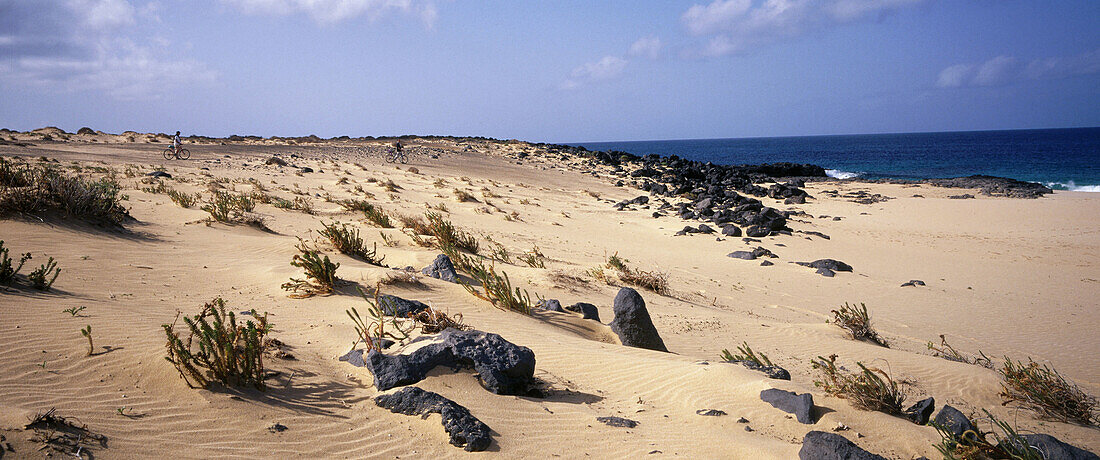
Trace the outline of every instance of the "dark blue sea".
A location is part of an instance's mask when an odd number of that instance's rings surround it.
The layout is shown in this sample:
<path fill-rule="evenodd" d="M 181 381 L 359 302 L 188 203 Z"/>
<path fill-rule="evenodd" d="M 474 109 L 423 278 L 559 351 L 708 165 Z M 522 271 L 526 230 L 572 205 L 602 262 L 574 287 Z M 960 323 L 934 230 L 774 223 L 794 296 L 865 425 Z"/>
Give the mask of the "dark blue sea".
<path fill-rule="evenodd" d="M 684 158 L 719 164 L 752 164 L 782 162 L 809 163 L 825 167 L 830 176 L 841 178 L 851 177 L 909 179 L 942 178 L 984 174 L 1042 183 L 1054 189 L 1100 192 L 1100 128 L 1056 129 L 821 136 L 569 143 L 593 150 L 619 150 L 639 155 L 654 154 L 665 156 L 674 154 Z"/>

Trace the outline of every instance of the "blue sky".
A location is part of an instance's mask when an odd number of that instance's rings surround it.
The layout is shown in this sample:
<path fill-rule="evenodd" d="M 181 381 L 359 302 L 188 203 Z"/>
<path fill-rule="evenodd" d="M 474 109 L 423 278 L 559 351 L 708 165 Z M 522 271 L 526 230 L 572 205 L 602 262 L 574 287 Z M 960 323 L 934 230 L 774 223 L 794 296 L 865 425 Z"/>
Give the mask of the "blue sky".
<path fill-rule="evenodd" d="M 114 132 L 129 130 L 225 136 L 230 134 L 350 136 L 412 134 L 472 135 L 560 142 L 1100 126 L 1100 1 L 931 0 L 503 1 L 413 0 L 0 0 L 0 127 L 24 130 L 50 125 L 73 131 L 83 126 Z"/>

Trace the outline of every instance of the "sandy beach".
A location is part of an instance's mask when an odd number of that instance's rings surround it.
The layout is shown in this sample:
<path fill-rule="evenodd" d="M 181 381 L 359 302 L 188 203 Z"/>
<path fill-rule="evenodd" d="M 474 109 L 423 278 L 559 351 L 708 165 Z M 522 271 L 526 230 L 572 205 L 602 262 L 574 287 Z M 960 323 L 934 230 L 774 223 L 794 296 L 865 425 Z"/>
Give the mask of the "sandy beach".
<path fill-rule="evenodd" d="M 49 292 L 14 284 L 0 293 L 0 434 L 5 458 L 39 458 L 49 451 L 26 424 L 50 408 L 106 440 L 83 443 L 98 458 L 449 458 L 483 455 L 506 458 L 796 458 L 807 431 L 835 432 L 871 452 L 892 459 L 939 458 L 937 430 L 880 412 L 860 410 L 815 386 L 811 359 L 837 354 L 837 363 L 854 370 L 857 361 L 889 373 L 906 396 L 906 406 L 931 396 L 977 420 L 987 411 L 1025 432 L 1045 433 L 1092 452 L 1100 452 L 1098 428 L 1048 420 L 1011 402 L 1004 406 L 998 370 L 936 357 L 926 344 L 940 345 L 940 335 L 966 356 L 987 355 L 998 369 L 1006 357 L 1049 365 L 1091 395 L 1100 394 L 1100 316 L 1100 194 L 1058 191 L 1037 199 L 992 198 L 969 189 L 831 180 L 805 182 L 805 204 L 762 197 L 763 205 L 792 213 L 786 222 L 792 233 L 761 237 L 757 242 L 718 233 L 674 235 L 689 224 L 671 212 L 655 217 L 656 202 L 615 209 L 614 204 L 650 194 L 619 182 L 612 167 L 586 158 L 554 154 L 526 142 L 444 138 L 406 139 L 411 156 L 407 166 L 382 161 L 383 141 L 355 140 L 292 144 L 270 140 L 189 142 L 190 160 L 163 160 L 167 139 L 151 135 L 95 133 L 43 141 L 41 134 L 13 136 L 32 145 L 0 145 L 0 155 L 96 178 L 113 175 L 122 186 L 132 220 L 119 231 L 53 215 L 9 216 L 0 221 L 0 239 L 12 254 L 32 253 L 23 274 L 54 257 L 62 271 Z M 497 395 L 482 388 L 472 370 L 435 369 L 414 386 L 451 398 L 492 429 L 492 443 L 485 453 L 471 454 L 449 444 L 438 414 L 423 419 L 391 412 L 375 404 L 376 390 L 370 370 L 340 360 L 357 338 L 345 309 L 367 307 L 355 287 L 370 288 L 404 266 L 416 270 L 419 284 L 382 284 L 383 293 L 422 302 L 534 352 L 541 396 Z M 292 360 L 268 357 L 267 391 L 238 388 L 190 389 L 166 357 L 164 323 L 192 314 L 218 296 L 234 311 L 264 311 Z M 420 274 L 441 252 L 417 245 L 395 218 L 432 211 L 485 242 L 486 235 L 512 255 L 494 266 L 531 297 L 596 305 L 601 321 L 537 308 L 529 315 L 499 309 L 467 292 L 462 286 Z M 332 294 L 295 299 L 279 286 L 303 272 L 290 264 L 300 240 L 315 241 L 324 222 L 350 223 L 384 260 L 384 268 L 341 254 L 326 243 L 314 243 L 339 266 L 337 276 L 347 282 Z M 666 294 L 636 287 L 669 353 L 624 346 L 612 328 L 613 300 L 625 282 L 598 280 L 591 272 L 616 254 L 632 268 L 668 275 Z M 199 205 L 183 209 L 163 193 L 143 190 L 159 185 L 208 198 L 215 189 L 309 203 L 308 212 L 259 203 L 255 209 L 268 229 L 212 222 Z M 827 319 L 843 304 L 865 304 L 888 348 L 857 340 Z M 813 394 L 814 421 L 807 424 L 761 400 L 760 392 L 770 388 Z M 776 380 L 718 357 L 744 343 L 790 372 L 791 380 Z M 379 228 L 338 203 L 344 199 L 364 199 L 394 217 L 395 228 Z M 828 278 L 796 263 L 836 258 L 854 269 Z M 409 353 L 431 340 L 419 332 L 384 353 Z M 761 247 L 779 257 L 738 260 L 726 254 Z M 532 267 L 515 258 L 536 247 L 545 256 L 544 267 Z M 863 205 L 844 195 L 862 191 L 892 199 Z M 638 423 L 632 428 L 605 425 L 597 417 L 621 417 Z M 95 354 L 88 357 L 83 327 L 91 325 Z M 460 202 L 454 190 L 466 191 L 473 199 Z M 158 169 L 172 177 L 145 176 Z M 275 156 L 288 165 L 267 164 Z M 709 409 L 725 416 L 699 415 Z"/>

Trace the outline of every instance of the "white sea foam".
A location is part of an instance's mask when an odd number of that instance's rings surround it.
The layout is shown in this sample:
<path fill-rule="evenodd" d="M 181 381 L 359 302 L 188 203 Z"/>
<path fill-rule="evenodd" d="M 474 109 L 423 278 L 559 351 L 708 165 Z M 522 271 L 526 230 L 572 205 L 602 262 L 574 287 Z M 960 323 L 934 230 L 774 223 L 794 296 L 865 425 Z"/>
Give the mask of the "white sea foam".
<path fill-rule="evenodd" d="M 826 169 L 825 171 L 827 176 L 838 179 L 849 179 L 861 176 L 863 173 L 855 172 L 850 172 L 833 169 Z"/>
<path fill-rule="evenodd" d="M 1081 191 L 1079 192 L 1100 192 L 1100 185 L 1076 185 L 1073 180 L 1065 182 L 1048 182 L 1043 184 L 1054 190 Z"/>

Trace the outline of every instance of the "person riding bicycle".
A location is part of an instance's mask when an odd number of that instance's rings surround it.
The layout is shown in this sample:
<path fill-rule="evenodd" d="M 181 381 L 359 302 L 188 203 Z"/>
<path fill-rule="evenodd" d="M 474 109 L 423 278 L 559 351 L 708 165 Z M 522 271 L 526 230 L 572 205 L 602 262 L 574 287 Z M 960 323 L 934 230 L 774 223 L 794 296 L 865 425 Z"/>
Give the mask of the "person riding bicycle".
<path fill-rule="evenodd" d="M 177 131 L 174 136 L 173 138 L 171 147 L 178 153 L 181 145 L 182 144 L 180 136 L 180 131 Z"/>
<path fill-rule="evenodd" d="M 403 147 L 400 141 L 396 141 L 394 144 L 394 147 L 395 151 L 399 153 L 402 152 L 403 148 Z"/>

